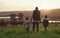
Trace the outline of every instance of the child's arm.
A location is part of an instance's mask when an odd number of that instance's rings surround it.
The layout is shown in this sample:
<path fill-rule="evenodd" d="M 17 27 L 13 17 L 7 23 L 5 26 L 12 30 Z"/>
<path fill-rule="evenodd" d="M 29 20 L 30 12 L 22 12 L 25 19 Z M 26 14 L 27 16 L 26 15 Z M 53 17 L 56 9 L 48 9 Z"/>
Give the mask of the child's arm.
<path fill-rule="evenodd" d="M 49 24 L 49 19 L 48 21 L 48 26 Z"/>
<path fill-rule="evenodd" d="M 25 20 L 23 24 L 24 26 L 25 29 Z"/>

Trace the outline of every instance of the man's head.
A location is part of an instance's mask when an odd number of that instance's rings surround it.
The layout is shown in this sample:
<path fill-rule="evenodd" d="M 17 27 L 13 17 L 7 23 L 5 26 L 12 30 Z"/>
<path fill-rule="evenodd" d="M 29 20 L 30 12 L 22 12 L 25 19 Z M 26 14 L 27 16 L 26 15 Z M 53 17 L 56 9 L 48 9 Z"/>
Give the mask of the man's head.
<path fill-rule="evenodd" d="M 35 7 L 35 10 L 38 10 L 38 7 Z"/>

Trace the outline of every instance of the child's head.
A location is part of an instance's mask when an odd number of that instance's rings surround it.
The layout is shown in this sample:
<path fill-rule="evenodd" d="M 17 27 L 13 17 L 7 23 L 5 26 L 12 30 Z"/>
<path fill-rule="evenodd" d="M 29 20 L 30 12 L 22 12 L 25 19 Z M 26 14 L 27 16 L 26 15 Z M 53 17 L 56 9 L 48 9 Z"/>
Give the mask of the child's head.
<path fill-rule="evenodd" d="M 26 19 L 27 20 L 29 20 L 27 16 Z"/>
<path fill-rule="evenodd" d="M 47 18 L 47 15 L 45 15 L 45 18 Z"/>

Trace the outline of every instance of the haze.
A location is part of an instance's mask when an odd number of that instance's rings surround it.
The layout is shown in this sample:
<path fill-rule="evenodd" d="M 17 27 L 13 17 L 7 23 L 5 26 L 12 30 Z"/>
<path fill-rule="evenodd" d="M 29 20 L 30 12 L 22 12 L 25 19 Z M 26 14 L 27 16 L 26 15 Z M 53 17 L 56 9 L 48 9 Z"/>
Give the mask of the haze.
<path fill-rule="evenodd" d="M 60 0 L 0 0 L 0 11 L 23 11 L 34 10 L 34 9 L 37 5 L 39 8 L 39 10 L 44 9 L 53 9 L 60 8 Z"/>

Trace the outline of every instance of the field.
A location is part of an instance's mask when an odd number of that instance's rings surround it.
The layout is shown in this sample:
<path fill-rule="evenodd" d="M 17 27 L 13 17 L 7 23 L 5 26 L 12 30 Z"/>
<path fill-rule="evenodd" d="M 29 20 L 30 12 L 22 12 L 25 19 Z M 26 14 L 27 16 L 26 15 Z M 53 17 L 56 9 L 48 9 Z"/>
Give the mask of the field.
<path fill-rule="evenodd" d="M 40 29 L 40 31 L 38 32 L 35 31 L 34 33 L 32 30 L 32 25 L 30 26 L 30 30 L 27 34 L 24 30 L 24 26 L 22 25 L 12 26 L 8 25 L 7 27 L 0 27 L 0 38 L 60 38 L 60 25 L 59 23 L 57 27 L 55 24 L 49 24 L 49 25 L 46 32 L 45 33 L 42 25 L 41 23 L 39 27 Z"/>

